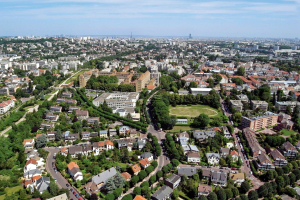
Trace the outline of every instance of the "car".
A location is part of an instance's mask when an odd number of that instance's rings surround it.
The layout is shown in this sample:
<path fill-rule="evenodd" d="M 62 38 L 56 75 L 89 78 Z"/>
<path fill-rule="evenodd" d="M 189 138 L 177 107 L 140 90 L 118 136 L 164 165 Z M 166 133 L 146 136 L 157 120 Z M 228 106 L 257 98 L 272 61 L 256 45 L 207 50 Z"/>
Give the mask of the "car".
<path fill-rule="evenodd" d="M 78 200 L 82 200 L 83 199 L 79 197 Z"/>
<path fill-rule="evenodd" d="M 74 195 L 78 198 L 79 198 L 79 195 L 78 194 Z"/>
<path fill-rule="evenodd" d="M 70 188 L 70 191 L 73 192 L 73 190 L 74 189 Z"/>
<path fill-rule="evenodd" d="M 69 184 L 66 184 L 67 187 L 69 187 Z"/>
<path fill-rule="evenodd" d="M 73 192 L 74 196 L 76 193 L 74 190 Z"/>

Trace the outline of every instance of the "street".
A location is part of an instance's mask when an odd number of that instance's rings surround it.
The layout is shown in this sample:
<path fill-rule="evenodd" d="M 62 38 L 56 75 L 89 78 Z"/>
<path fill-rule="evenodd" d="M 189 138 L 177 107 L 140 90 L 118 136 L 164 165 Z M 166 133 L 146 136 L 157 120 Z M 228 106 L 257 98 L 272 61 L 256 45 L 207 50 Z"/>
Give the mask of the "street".
<path fill-rule="evenodd" d="M 60 151 L 60 149 L 51 147 L 53 148 L 45 148 L 49 153 L 49 154 L 46 161 L 46 169 L 51 175 L 53 179 L 56 179 L 56 183 L 59 187 L 60 188 L 68 189 L 69 191 L 72 187 L 74 191 L 75 189 L 75 188 L 71 186 L 66 179 L 62 176 L 60 172 L 55 172 L 52 166 L 52 163 L 55 162 L 55 159 L 53 158 L 54 154 Z M 69 192 L 70 198 L 71 199 L 77 199 L 77 197 L 71 192 Z M 86 199 L 82 197 L 79 192 L 76 191 L 77 195 L 78 193 L 82 199 Z M 66 184 L 69 184 L 70 186 L 68 187 L 67 188 Z"/>

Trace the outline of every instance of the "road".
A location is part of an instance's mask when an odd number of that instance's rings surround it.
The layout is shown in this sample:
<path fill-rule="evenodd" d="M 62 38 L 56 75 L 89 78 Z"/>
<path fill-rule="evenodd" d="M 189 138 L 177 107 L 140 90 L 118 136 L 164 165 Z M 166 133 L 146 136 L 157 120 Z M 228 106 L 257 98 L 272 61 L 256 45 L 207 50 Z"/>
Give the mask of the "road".
<path fill-rule="evenodd" d="M 66 179 L 62 176 L 60 172 L 55 172 L 52 166 L 52 163 L 56 161 L 55 160 L 53 157 L 55 152 L 56 153 L 61 149 L 53 148 L 45 148 L 49 153 L 47 158 L 46 161 L 46 169 L 51 175 L 53 179 L 56 179 L 56 183 L 59 187 L 60 188 L 68 189 L 73 188 L 73 191 L 75 188 L 70 186 L 68 187 L 65 185 L 68 184 L 70 185 Z M 70 199 L 77 199 L 75 195 L 69 191 Z M 75 193 L 78 193 L 82 199 L 86 199 L 85 198 L 81 196 L 79 192 L 78 191 Z"/>

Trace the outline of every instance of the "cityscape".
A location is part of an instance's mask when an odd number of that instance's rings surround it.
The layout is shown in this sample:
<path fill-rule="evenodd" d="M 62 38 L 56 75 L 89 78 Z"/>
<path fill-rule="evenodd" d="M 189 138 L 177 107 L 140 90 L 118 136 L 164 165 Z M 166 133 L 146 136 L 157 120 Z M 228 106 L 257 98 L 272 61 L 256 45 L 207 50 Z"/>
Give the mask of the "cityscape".
<path fill-rule="evenodd" d="M 223 1 L 200 2 L 175 0 L 171 2 L 166 1 L 138 2 L 134 0 L 88 1 L 63 0 L 39 1 L 33 0 L 25 1 L 14 0 L 10 2 L 0 1 L 2 7 L 0 40 L 0 200 L 262 200 L 300 200 L 300 45 L 298 20 L 300 4 L 299 0 L 266 2 L 254 1 Z"/>

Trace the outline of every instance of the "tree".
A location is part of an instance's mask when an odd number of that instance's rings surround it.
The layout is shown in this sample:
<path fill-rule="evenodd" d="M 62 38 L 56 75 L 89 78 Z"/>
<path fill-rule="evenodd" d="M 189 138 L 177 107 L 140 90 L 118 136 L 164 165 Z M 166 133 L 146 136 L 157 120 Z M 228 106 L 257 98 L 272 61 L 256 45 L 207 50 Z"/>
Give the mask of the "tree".
<path fill-rule="evenodd" d="M 195 118 L 193 122 L 193 126 L 200 127 L 205 127 L 209 124 L 210 120 L 209 116 L 203 113 L 202 113 L 197 117 Z"/>
<path fill-rule="evenodd" d="M 139 176 L 134 175 L 131 180 L 131 185 L 134 186 L 139 180 Z"/>
<path fill-rule="evenodd" d="M 259 187 L 258 190 L 258 194 L 260 198 L 263 197 L 264 197 L 268 194 L 268 190 L 265 185 L 263 185 Z"/>
<path fill-rule="evenodd" d="M 155 168 L 158 166 L 158 162 L 156 161 L 154 161 L 150 164 Z"/>
<path fill-rule="evenodd" d="M 255 190 L 251 190 L 248 194 L 248 199 L 251 200 L 258 200 L 258 195 L 256 191 Z"/>
<path fill-rule="evenodd" d="M 288 174 L 290 175 L 288 176 L 290 180 L 290 183 L 291 185 L 295 183 L 296 182 L 296 178 L 295 174 L 291 173 L 292 174 Z"/>
<path fill-rule="evenodd" d="M 112 177 L 108 179 L 105 185 L 105 189 L 109 192 L 111 192 L 116 189 L 116 188 L 113 178 Z"/>
<path fill-rule="evenodd" d="M 122 199 L 123 200 L 132 200 L 133 198 L 131 194 L 129 194 L 125 195 Z"/>
<path fill-rule="evenodd" d="M 38 136 L 35 143 L 37 149 L 45 147 L 47 142 L 47 138 L 45 134 L 41 134 L 43 135 Z"/>
<path fill-rule="evenodd" d="M 217 194 L 214 192 L 210 192 L 208 196 L 207 195 L 207 200 L 218 200 Z"/>
<path fill-rule="evenodd" d="M 115 198 L 114 194 L 110 193 L 109 193 L 105 196 L 105 200 L 114 200 Z M 98 200 L 98 197 L 97 198 Z"/>
<path fill-rule="evenodd" d="M 197 88 L 198 86 L 196 82 L 192 81 L 193 82 L 190 82 L 189 88 Z"/>
<path fill-rule="evenodd" d="M 163 172 L 161 171 L 157 171 L 157 175 L 156 173 L 157 177 L 157 179 L 159 179 L 163 176 Z"/>
<path fill-rule="evenodd" d="M 244 76 L 245 74 L 245 68 L 243 67 L 239 67 L 237 70 L 236 74 L 240 76 Z"/>
<path fill-rule="evenodd" d="M 20 196 L 19 197 L 21 200 L 25 200 L 26 198 L 26 190 L 24 189 L 20 189 L 19 194 Z"/>
<path fill-rule="evenodd" d="M 248 200 L 248 198 L 245 194 L 241 194 L 240 196 L 241 200 Z"/>
<path fill-rule="evenodd" d="M 133 194 L 137 195 L 141 195 L 141 188 L 139 187 L 135 187 L 133 191 Z"/>
<path fill-rule="evenodd" d="M 156 175 L 154 175 L 150 177 L 149 182 L 151 185 L 156 181 Z"/>
<path fill-rule="evenodd" d="M 49 185 L 49 193 L 50 191 L 51 195 L 56 196 L 58 195 L 59 189 L 57 185 L 56 185 L 54 181 L 51 181 Z"/>
<path fill-rule="evenodd" d="M 143 180 L 146 176 L 147 178 L 147 174 L 145 170 L 141 170 L 138 175 L 140 180 Z"/>
<path fill-rule="evenodd" d="M 62 139 L 62 132 L 59 130 L 57 130 L 55 134 L 55 139 L 58 141 Z"/>
<path fill-rule="evenodd" d="M 179 192 L 177 188 L 175 190 L 174 188 L 172 195 L 172 199 L 177 200 L 179 196 Z"/>
<path fill-rule="evenodd" d="M 172 159 L 171 162 L 173 166 L 173 167 L 177 167 L 180 163 L 177 159 Z"/>
<path fill-rule="evenodd" d="M 226 194 L 224 190 L 225 189 L 220 188 L 222 189 L 220 189 L 216 192 L 218 199 L 219 200 L 226 200 L 227 198 L 226 199 Z"/>
<path fill-rule="evenodd" d="M 241 185 L 241 189 L 243 193 L 247 193 L 249 191 L 250 187 L 250 185 L 248 181 L 244 181 Z"/>
<path fill-rule="evenodd" d="M 203 195 L 199 195 L 201 196 L 197 199 L 200 200 L 207 200 L 207 197 Z"/>
<path fill-rule="evenodd" d="M 282 176 L 278 176 L 275 181 L 276 181 L 276 182 L 278 186 L 279 187 L 284 188 L 285 186 L 285 182 L 283 177 Z"/>
<path fill-rule="evenodd" d="M 113 180 L 114 183 L 117 188 L 123 188 L 124 185 L 126 180 L 125 180 L 123 176 L 118 172 L 114 177 Z"/>
<path fill-rule="evenodd" d="M 233 193 L 231 189 L 228 188 L 224 190 L 226 195 L 227 200 L 228 199 L 231 199 L 233 197 Z"/>
<path fill-rule="evenodd" d="M 235 197 L 239 196 L 239 192 L 238 188 L 234 187 L 235 188 L 232 188 L 233 197 Z"/>

